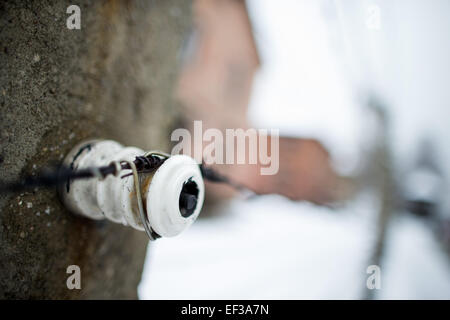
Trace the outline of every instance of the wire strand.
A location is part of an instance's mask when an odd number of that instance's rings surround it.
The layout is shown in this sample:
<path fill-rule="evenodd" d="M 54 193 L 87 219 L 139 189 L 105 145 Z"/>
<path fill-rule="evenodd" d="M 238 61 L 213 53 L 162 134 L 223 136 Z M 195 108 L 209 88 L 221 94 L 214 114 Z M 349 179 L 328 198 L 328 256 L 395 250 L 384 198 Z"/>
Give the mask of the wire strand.
<path fill-rule="evenodd" d="M 33 189 L 39 187 L 47 188 L 58 187 L 65 184 L 69 185 L 70 181 L 82 179 L 97 178 L 101 180 L 110 175 L 118 176 L 124 170 L 132 170 L 132 172 L 121 176 L 123 178 L 133 175 L 132 162 L 137 173 L 147 173 L 152 172 L 159 168 L 170 155 L 157 151 L 150 151 L 141 156 L 136 156 L 135 161 L 124 160 L 111 162 L 108 166 L 84 168 L 75 170 L 67 166 L 51 167 L 45 168 L 36 176 L 28 176 L 20 180 L 13 182 L 4 182 L 0 181 L 0 194 L 15 193 Z M 240 192 L 247 195 L 247 199 L 259 194 L 248 187 L 235 181 L 211 168 L 201 164 L 199 166 L 204 179 L 214 183 L 222 183 L 230 186 Z"/>
<path fill-rule="evenodd" d="M 157 238 L 154 235 L 154 231 L 152 230 L 144 209 L 142 195 L 140 185 L 140 180 L 136 166 L 134 162 L 126 160 L 122 161 L 128 163 L 132 172 L 135 187 L 136 195 L 138 206 L 140 216 L 144 229 L 148 236 L 151 241 L 153 241 Z"/>

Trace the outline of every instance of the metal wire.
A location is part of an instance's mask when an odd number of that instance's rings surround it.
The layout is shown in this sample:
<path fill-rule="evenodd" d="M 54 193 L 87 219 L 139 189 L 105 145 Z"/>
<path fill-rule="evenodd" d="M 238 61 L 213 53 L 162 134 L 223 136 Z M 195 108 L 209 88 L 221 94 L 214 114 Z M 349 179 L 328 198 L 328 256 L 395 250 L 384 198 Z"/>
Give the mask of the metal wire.
<path fill-rule="evenodd" d="M 160 166 L 170 157 L 170 154 L 159 151 L 154 150 L 146 152 L 143 156 L 137 156 L 134 161 L 125 160 L 121 161 L 113 161 L 106 166 L 85 168 L 74 170 L 70 167 L 64 166 L 49 168 L 45 168 L 41 173 L 36 176 L 28 176 L 20 180 L 13 182 L 6 182 L 0 181 L 0 194 L 20 192 L 38 187 L 43 187 L 47 188 L 56 187 L 66 184 L 70 181 L 81 179 L 96 178 L 102 180 L 109 175 L 118 176 L 124 170 L 131 170 L 133 171 L 120 177 L 123 178 L 134 175 L 132 162 L 137 173 L 146 173 L 155 171 Z M 247 194 L 249 198 L 259 194 L 246 186 L 238 183 L 219 173 L 215 170 L 200 163 L 199 166 L 204 179 L 214 183 L 221 183 L 229 185 L 243 194 Z"/>
<path fill-rule="evenodd" d="M 146 216 L 144 209 L 142 195 L 140 185 L 140 180 L 136 166 L 134 162 L 127 160 L 121 160 L 124 162 L 128 163 L 132 172 L 135 187 L 136 195 L 140 217 L 146 233 L 151 241 L 157 240 L 154 236 L 154 232 L 151 228 L 150 224 Z"/>
<path fill-rule="evenodd" d="M 20 192 L 38 187 L 46 187 L 44 188 L 57 187 L 63 185 L 70 181 L 81 179 L 96 178 L 101 180 L 110 175 L 118 176 L 122 170 L 131 169 L 129 162 L 121 161 L 112 161 L 109 165 L 100 167 L 92 167 L 75 170 L 67 166 L 62 165 L 57 167 L 50 167 L 46 168 L 36 176 L 30 175 L 16 181 L 10 182 L 0 181 L 0 194 Z M 134 161 L 136 168 L 139 173 L 151 172 L 155 170 L 167 159 L 168 155 L 164 153 L 152 151 L 147 153 L 143 156 L 136 157 Z M 121 177 L 123 178 L 132 174 L 129 174 Z"/>

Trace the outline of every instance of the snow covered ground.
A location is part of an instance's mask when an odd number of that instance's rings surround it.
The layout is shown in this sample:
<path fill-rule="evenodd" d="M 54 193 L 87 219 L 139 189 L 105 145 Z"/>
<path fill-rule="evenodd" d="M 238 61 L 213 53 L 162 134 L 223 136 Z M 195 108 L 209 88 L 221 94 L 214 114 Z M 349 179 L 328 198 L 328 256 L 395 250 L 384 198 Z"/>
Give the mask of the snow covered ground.
<path fill-rule="evenodd" d="M 363 253 L 367 251 L 367 240 L 363 226 L 355 215 L 336 212 L 306 204 L 294 203 L 277 196 L 268 196 L 247 201 L 236 200 L 223 212 L 221 217 L 199 220 L 188 231 L 176 238 L 159 241 L 149 247 L 148 262 L 139 291 L 141 298 L 146 299 L 168 298 L 173 299 L 234 299 L 345 298 L 357 298 L 365 284 L 365 257 Z"/>
<path fill-rule="evenodd" d="M 370 217 L 373 206 L 367 197 L 346 208 L 331 210 L 304 203 L 295 203 L 278 196 L 264 196 L 250 201 L 236 200 L 223 210 L 222 217 L 199 219 L 190 229 L 178 237 L 159 240 L 149 246 L 146 265 L 139 291 L 140 299 L 355 299 L 362 298 L 366 286 L 368 259 L 371 248 L 371 236 Z M 450 298 L 450 267 L 448 258 L 441 253 L 438 245 L 425 225 L 410 217 L 397 219 L 391 229 L 385 262 L 381 267 L 381 289 L 376 293 L 378 298 Z"/>

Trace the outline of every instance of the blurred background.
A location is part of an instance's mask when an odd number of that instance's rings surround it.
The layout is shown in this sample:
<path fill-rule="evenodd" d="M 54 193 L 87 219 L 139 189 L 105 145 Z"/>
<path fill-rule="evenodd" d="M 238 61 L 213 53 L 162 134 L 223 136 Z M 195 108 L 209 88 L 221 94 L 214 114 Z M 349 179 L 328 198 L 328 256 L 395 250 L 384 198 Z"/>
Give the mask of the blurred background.
<path fill-rule="evenodd" d="M 190 129 L 194 120 L 202 120 L 204 128 L 259 128 L 280 130 L 280 172 L 274 176 L 259 176 L 259 165 L 217 165 L 216 169 L 264 195 L 248 199 L 226 186 L 207 184 L 207 201 L 200 218 L 191 228 L 180 236 L 150 243 L 138 293 L 141 299 L 363 299 L 450 299 L 450 201 L 449 194 L 450 158 L 450 89 L 450 2 L 443 0 L 351 0 L 276 0 L 194 0 L 192 6 L 193 26 L 179 55 L 180 66 L 174 95 L 183 109 L 184 118 L 181 125 Z M 378 265 L 381 271 L 381 289 L 369 290 L 366 285 L 368 265 Z"/>

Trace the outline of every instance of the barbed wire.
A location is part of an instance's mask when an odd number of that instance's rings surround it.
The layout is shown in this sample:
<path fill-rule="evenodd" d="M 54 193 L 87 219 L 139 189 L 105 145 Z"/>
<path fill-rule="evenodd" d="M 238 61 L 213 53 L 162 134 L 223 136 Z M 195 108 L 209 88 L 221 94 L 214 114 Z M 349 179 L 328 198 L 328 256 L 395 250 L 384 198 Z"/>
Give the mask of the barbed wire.
<path fill-rule="evenodd" d="M 30 175 L 15 181 L 10 182 L 0 181 L 0 194 L 16 193 L 34 189 L 35 188 L 48 188 L 59 187 L 72 181 L 76 180 L 94 178 L 103 179 L 110 175 L 117 175 L 124 170 L 132 170 L 129 162 L 123 161 L 118 162 L 112 162 L 106 166 L 82 168 L 76 170 L 66 165 L 62 165 L 44 168 L 42 171 L 35 175 Z M 247 187 L 234 181 L 228 177 L 201 163 L 199 166 L 204 179 L 211 182 L 227 184 L 238 191 L 242 192 L 247 191 L 253 195 L 258 194 Z M 168 158 L 153 154 L 145 156 L 136 156 L 133 162 L 136 167 L 137 173 L 149 173 L 154 171 L 160 167 Z M 122 178 L 128 177 L 134 173 L 130 172 L 120 177 Z"/>
<path fill-rule="evenodd" d="M 54 187 L 58 187 L 65 184 L 69 181 L 84 179 L 95 178 L 103 179 L 110 175 L 116 175 L 123 170 L 131 170 L 130 164 L 124 161 L 120 162 L 112 162 L 107 166 L 83 168 L 77 169 L 75 170 L 69 166 L 63 165 L 44 168 L 42 171 L 35 175 L 30 175 L 17 181 L 9 182 L 0 182 L 0 194 L 21 192 L 39 187 L 49 188 Z M 149 156 L 137 156 L 133 162 L 135 165 L 138 173 L 152 172 L 161 166 L 164 162 L 167 159 L 153 155 Z M 122 176 L 123 178 L 129 175 L 129 174 Z"/>

